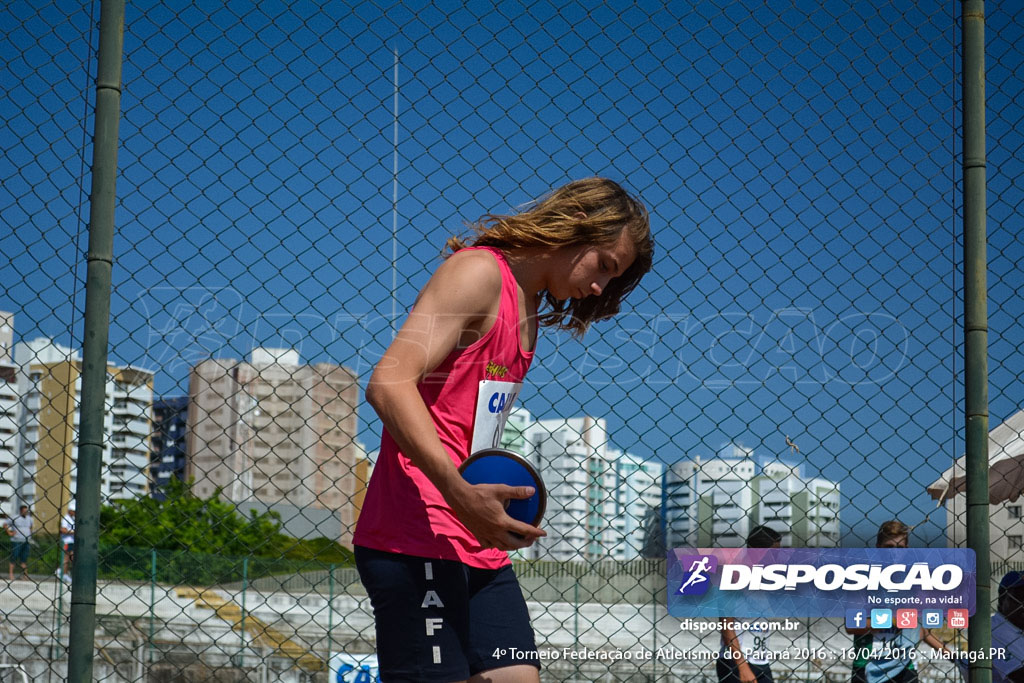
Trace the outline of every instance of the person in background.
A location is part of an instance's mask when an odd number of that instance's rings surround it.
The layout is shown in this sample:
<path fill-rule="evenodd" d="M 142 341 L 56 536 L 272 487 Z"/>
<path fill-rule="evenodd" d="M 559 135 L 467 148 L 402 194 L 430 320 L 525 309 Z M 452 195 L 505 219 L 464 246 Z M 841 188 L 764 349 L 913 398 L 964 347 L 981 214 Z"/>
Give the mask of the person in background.
<path fill-rule="evenodd" d="M 72 503 L 68 508 L 67 512 L 62 519 L 60 531 L 63 550 L 63 563 L 62 570 L 59 570 L 64 581 L 70 584 L 71 580 L 71 569 L 74 557 L 75 508 Z"/>
<path fill-rule="evenodd" d="M 1003 576 L 998 589 L 997 611 L 992 617 L 992 647 L 1005 650 L 1005 657 L 992 660 L 993 683 L 1024 683 L 1024 572 L 1012 571 Z"/>
<path fill-rule="evenodd" d="M 909 654 L 921 641 L 938 650 L 946 650 L 943 644 L 927 630 L 920 628 L 897 628 L 894 622 L 892 629 L 853 629 L 847 628 L 847 632 L 854 636 L 854 650 L 858 653 L 853 663 L 851 683 L 916 683 L 919 679 L 915 663 Z M 876 538 L 876 548 L 899 548 L 904 549 L 908 547 L 910 527 L 897 520 L 892 520 L 883 523 L 879 528 Z"/>
<path fill-rule="evenodd" d="M 32 519 L 27 505 L 21 505 L 19 509 L 19 515 L 12 518 L 3 526 L 12 540 L 12 550 L 9 568 L 9 580 L 14 581 L 15 565 L 20 565 L 24 579 L 28 581 L 27 564 L 29 553 L 29 545 L 32 533 Z"/>
<path fill-rule="evenodd" d="M 722 644 L 720 655 L 716 662 L 716 671 L 719 683 L 774 683 L 767 654 L 769 634 L 753 627 L 749 629 L 737 631 L 725 626 L 736 619 L 729 617 L 720 618 Z M 761 525 L 753 528 L 748 535 L 746 544 L 748 548 L 780 548 L 782 534 L 768 526 Z"/>

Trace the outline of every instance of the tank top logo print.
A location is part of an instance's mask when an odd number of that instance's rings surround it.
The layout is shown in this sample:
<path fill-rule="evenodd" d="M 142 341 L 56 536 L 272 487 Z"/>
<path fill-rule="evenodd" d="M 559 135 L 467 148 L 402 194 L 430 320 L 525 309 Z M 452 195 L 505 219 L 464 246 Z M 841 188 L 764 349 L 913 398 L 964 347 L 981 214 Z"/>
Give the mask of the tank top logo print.
<path fill-rule="evenodd" d="M 486 448 L 498 447 L 509 414 L 522 387 L 522 382 L 513 382 L 489 380 L 483 380 L 479 382 L 472 435 L 470 454 Z"/>

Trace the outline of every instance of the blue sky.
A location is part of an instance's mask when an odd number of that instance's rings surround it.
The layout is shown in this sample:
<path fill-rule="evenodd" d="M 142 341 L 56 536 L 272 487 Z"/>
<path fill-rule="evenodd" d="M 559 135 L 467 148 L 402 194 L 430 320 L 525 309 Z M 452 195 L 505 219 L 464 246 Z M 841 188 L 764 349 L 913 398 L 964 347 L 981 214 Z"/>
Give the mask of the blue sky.
<path fill-rule="evenodd" d="M 729 440 L 782 456 L 787 433 L 798 443 L 810 471 L 841 482 L 847 543 L 855 546 L 889 516 L 916 524 L 932 506 L 923 489 L 962 452 L 961 271 L 956 4 L 904 2 L 891 14 L 861 3 L 799 2 L 779 11 L 762 3 L 640 3 L 586 10 L 575 3 L 501 3 L 478 10 L 414 3 L 392 5 L 228 2 L 211 11 L 143 1 L 127 7 L 111 357 L 157 370 L 157 391 L 168 396 L 186 392 L 188 367 L 205 356 L 243 357 L 254 344 L 298 346 L 305 360 L 343 363 L 365 378 L 390 338 L 392 304 L 404 312 L 435 266 L 444 239 L 487 211 L 507 212 L 568 179 L 597 174 L 621 180 L 650 206 L 657 247 L 655 266 L 618 320 L 598 326 L 581 343 L 560 334 L 545 334 L 522 401 L 537 417 L 606 416 L 617 448 L 666 461 L 712 453 Z M 46 335 L 80 346 L 90 147 L 93 56 L 89 9 L 64 1 L 40 10 L 18 0 L 0 10 L 3 40 L 15 57 L 0 65 L 4 95 L 0 204 L 6 226 L 0 245 L 11 261 L 0 265 L 0 309 L 16 311 L 18 338 Z M 1023 407 L 1020 218 L 1022 166 L 1021 20 L 988 7 L 991 425 Z M 398 288 L 391 297 L 393 51 L 399 54 Z M 362 407 L 361 440 L 374 449 L 380 424 Z M 929 542 L 941 531 L 929 522 L 917 542 Z"/>

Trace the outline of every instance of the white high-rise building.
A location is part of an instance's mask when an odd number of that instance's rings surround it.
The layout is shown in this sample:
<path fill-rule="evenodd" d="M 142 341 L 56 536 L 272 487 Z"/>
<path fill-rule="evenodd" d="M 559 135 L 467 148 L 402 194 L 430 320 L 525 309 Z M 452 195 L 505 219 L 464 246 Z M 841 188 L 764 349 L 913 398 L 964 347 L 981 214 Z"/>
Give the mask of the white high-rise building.
<path fill-rule="evenodd" d="M 549 534 L 526 549 L 513 553 L 517 558 L 567 561 L 572 560 L 629 560 L 640 556 L 644 541 L 644 519 L 660 504 L 663 464 L 647 461 L 613 448 L 609 443 L 605 419 L 588 417 L 534 421 L 526 408 L 517 407 L 510 414 L 501 443 L 502 447 L 522 454 L 539 472 L 549 495 L 541 527 Z"/>
<path fill-rule="evenodd" d="M 12 502 L 15 497 L 17 474 L 18 418 L 20 398 L 17 381 L 17 370 L 13 355 L 13 336 L 14 314 L 0 311 L 0 511 L 6 514 L 12 514 Z"/>
<path fill-rule="evenodd" d="M 609 449 L 609 454 L 615 466 L 616 476 L 615 494 L 616 514 L 611 524 L 620 538 L 612 547 L 611 558 L 624 561 L 639 558 L 644 545 L 645 521 L 651 509 L 655 509 L 661 504 L 662 492 L 662 478 L 665 466 L 659 462 L 644 460 L 639 457 Z"/>
<path fill-rule="evenodd" d="M 663 523 L 667 547 L 741 547 L 753 526 L 768 525 L 781 533 L 783 547 L 836 547 L 839 542 L 839 484 L 825 479 L 804 477 L 802 465 L 789 463 L 774 457 L 755 456 L 752 449 L 736 444 L 726 444 L 714 458 L 684 461 L 673 464 L 665 474 Z"/>
<path fill-rule="evenodd" d="M 528 440 L 528 433 L 534 422 L 530 412 L 523 407 L 517 406 L 510 411 L 500 442 L 501 447 L 515 452 L 528 458 L 531 456 L 532 446 Z"/>
<path fill-rule="evenodd" d="M 14 345 L 15 364 L 17 371 L 17 389 L 20 400 L 18 413 L 17 468 L 15 484 L 17 504 L 33 505 L 36 495 L 35 477 L 37 466 L 40 427 L 38 415 L 43 402 L 40 383 L 42 374 L 31 366 L 54 366 L 60 363 L 80 363 L 81 357 L 79 353 L 45 338 L 38 338 Z"/>
<path fill-rule="evenodd" d="M 561 561 L 610 559 L 614 548 L 621 537 L 612 524 L 616 514 L 615 488 L 617 475 L 614 463 L 608 456 L 609 446 L 605 419 L 588 417 L 542 420 L 536 422 L 529 428 L 528 439 L 533 448 L 531 459 L 538 468 L 548 493 L 547 508 L 543 525 L 549 536 L 541 538 L 532 547 L 534 557 Z"/>

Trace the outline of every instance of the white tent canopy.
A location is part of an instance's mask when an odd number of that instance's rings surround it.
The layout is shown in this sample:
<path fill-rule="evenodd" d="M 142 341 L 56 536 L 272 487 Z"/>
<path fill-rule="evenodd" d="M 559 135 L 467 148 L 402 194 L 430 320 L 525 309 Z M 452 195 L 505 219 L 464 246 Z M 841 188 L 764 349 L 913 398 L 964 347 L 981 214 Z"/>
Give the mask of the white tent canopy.
<path fill-rule="evenodd" d="M 989 483 L 989 503 L 995 504 L 1007 501 L 1015 501 L 1024 491 L 1024 410 L 1021 410 L 990 431 L 988 441 Z M 941 503 L 966 490 L 966 456 L 962 456 L 934 482 L 926 488 L 931 497 Z"/>

